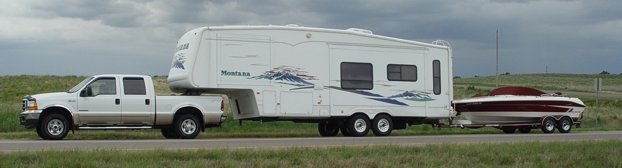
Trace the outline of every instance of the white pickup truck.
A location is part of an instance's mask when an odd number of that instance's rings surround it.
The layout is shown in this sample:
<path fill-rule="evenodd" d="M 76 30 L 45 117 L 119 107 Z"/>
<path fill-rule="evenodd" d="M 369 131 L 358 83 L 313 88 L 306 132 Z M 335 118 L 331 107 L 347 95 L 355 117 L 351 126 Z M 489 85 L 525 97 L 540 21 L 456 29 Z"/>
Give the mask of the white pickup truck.
<path fill-rule="evenodd" d="M 38 94 L 24 97 L 22 104 L 22 111 L 19 116 L 20 124 L 28 128 L 35 128 L 38 135 L 43 139 L 56 140 L 64 139 L 69 130 L 78 130 L 97 129 L 101 130 L 124 129 L 161 129 L 162 135 L 167 138 L 174 138 L 191 139 L 196 137 L 200 131 L 207 127 L 219 126 L 225 118 L 223 111 L 222 97 L 216 96 L 185 95 L 181 96 L 156 96 L 151 76 L 137 75 L 123 75 L 114 74 L 110 75 L 96 75 L 87 78 L 66 92 Z"/>

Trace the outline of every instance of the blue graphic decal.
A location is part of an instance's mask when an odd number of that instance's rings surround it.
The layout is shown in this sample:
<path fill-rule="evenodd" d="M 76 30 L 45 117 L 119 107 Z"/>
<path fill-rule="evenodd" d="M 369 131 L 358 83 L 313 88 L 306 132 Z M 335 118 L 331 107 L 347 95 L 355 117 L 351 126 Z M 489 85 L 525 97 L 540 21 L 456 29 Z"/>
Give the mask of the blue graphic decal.
<path fill-rule="evenodd" d="M 392 104 L 399 105 L 407 106 L 409 104 L 404 103 L 394 99 L 386 98 L 367 98 L 370 99 L 383 102 Z"/>
<path fill-rule="evenodd" d="M 311 86 L 315 85 L 307 80 L 319 80 L 314 76 L 308 75 L 308 72 L 304 71 L 300 68 L 289 66 L 281 66 L 272 69 L 272 70 L 264 72 L 264 74 L 256 76 L 251 77 L 248 79 L 262 79 L 275 81 L 278 83 L 296 86 L 302 87 L 303 86 Z"/>
<path fill-rule="evenodd" d="M 430 93 L 429 92 L 415 91 L 406 91 L 402 93 L 395 95 L 387 97 L 390 98 L 402 98 L 406 100 L 415 101 L 428 101 L 435 100 L 430 97 Z"/>
<path fill-rule="evenodd" d="M 184 64 L 186 60 L 185 53 L 180 53 L 175 57 L 175 61 L 173 63 L 172 68 L 183 69 L 185 69 Z"/>

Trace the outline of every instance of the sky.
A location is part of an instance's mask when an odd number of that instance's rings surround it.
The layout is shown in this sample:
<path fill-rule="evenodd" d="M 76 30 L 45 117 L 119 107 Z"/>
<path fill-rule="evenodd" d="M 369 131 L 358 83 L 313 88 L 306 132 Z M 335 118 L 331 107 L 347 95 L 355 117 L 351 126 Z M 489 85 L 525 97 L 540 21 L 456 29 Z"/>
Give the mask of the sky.
<path fill-rule="evenodd" d="M 486 76 L 495 75 L 495 55 L 496 51 L 495 32 L 499 30 L 500 73 L 522 74 L 527 73 L 570 73 L 595 74 L 604 71 L 616 74 L 622 73 L 622 0 L 550 0 L 544 1 L 516 0 L 344 0 L 214 0 L 210 1 L 190 0 L 98 0 L 94 1 L 76 0 L 0 0 L 0 75 L 90 75 L 108 73 L 167 75 L 178 38 L 191 29 L 204 26 L 240 25 L 278 25 L 295 24 L 307 27 L 317 27 L 338 29 L 357 28 L 372 30 L 375 34 L 429 43 L 439 39 L 450 41 L 453 51 L 454 76 Z"/>

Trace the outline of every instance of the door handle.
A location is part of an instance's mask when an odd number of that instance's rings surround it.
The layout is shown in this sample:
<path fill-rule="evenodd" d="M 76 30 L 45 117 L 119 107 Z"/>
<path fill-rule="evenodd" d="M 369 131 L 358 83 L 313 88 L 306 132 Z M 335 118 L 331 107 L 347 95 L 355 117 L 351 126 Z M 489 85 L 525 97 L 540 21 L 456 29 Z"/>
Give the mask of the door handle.
<path fill-rule="evenodd" d="M 145 99 L 145 105 L 150 105 L 150 99 Z"/>
<path fill-rule="evenodd" d="M 115 99 L 115 104 L 118 105 L 120 104 L 120 99 L 118 98 Z"/>

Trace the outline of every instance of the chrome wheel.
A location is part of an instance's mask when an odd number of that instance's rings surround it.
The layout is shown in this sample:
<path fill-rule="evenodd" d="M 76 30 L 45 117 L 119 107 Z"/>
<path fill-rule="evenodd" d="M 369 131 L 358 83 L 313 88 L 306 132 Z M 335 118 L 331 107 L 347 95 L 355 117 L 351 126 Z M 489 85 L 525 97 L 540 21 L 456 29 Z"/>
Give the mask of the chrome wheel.
<path fill-rule="evenodd" d="M 378 122 L 377 127 L 380 132 L 388 132 L 388 131 L 390 128 L 390 124 L 388 120 L 383 118 L 383 119 L 378 120 Z"/>
<path fill-rule="evenodd" d="M 553 122 L 546 122 L 545 125 L 546 129 L 549 130 L 553 130 L 555 126 Z"/>
<path fill-rule="evenodd" d="M 360 133 L 360 132 L 364 132 L 368 130 L 366 121 L 363 119 L 357 119 L 356 121 L 355 119 L 354 126 L 355 130 Z"/>
<path fill-rule="evenodd" d="M 195 121 L 191 119 L 188 118 L 188 119 L 183 120 L 181 124 L 181 129 L 182 133 L 187 134 L 192 134 L 196 131 L 197 127 L 197 125 Z"/>
<path fill-rule="evenodd" d="M 50 120 L 47 125 L 47 130 L 50 135 L 57 136 L 63 134 L 64 129 L 64 123 L 59 119 L 53 118 L 55 119 Z"/>
<path fill-rule="evenodd" d="M 558 129 L 560 133 L 567 133 L 571 131 L 573 122 L 569 117 L 562 117 L 558 122 Z"/>

